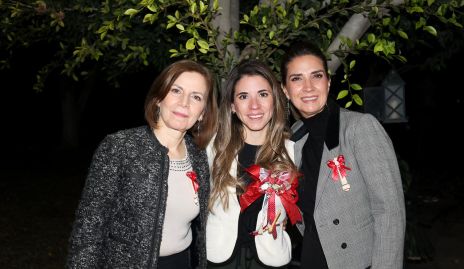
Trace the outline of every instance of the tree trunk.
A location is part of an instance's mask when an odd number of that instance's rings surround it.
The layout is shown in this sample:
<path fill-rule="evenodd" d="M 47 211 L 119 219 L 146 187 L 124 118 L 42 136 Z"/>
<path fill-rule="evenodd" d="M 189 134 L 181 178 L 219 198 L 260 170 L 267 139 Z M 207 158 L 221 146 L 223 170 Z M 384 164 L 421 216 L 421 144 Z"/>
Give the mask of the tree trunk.
<path fill-rule="evenodd" d="M 347 22 L 330 45 L 327 52 L 332 53 L 340 48 L 341 40 L 342 36 L 349 39 L 353 41 L 359 40 L 364 34 L 370 26 L 369 20 L 365 14 L 353 14 Z M 329 69 L 333 74 L 341 64 L 341 59 L 336 56 L 333 53 L 331 59 L 328 60 L 328 65 Z M 390 3 L 393 5 L 397 5 L 404 4 L 405 0 L 394 0 Z M 328 4 L 328 0 L 323 3 Z"/>
<path fill-rule="evenodd" d="M 233 32 L 239 29 L 239 0 L 218 0 L 219 5 L 221 8 L 218 15 L 214 18 L 213 22 L 213 26 L 219 28 L 219 34 L 217 42 L 218 46 L 218 49 L 224 49 L 220 46 L 222 45 L 222 41 L 227 34 L 233 34 Z M 233 43 L 227 47 L 227 52 L 235 59 L 237 59 L 239 55 L 239 50 Z M 211 0 L 211 6 L 214 0 Z M 224 55 L 224 58 L 227 58 L 227 55 Z"/>

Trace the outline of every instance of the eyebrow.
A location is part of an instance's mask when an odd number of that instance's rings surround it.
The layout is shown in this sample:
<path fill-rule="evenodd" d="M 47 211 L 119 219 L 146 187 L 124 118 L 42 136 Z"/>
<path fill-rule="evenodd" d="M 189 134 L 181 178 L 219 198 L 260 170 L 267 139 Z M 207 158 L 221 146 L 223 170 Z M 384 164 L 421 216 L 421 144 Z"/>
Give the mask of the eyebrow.
<path fill-rule="evenodd" d="M 244 94 L 249 94 L 249 92 L 245 90 L 246 91 L 239 92 L 236 94 L 234 95 L 237 96 Z"/>
<path fill-rule="evenodd" d="M 249 92 L 245 90 L 241 92 L 239 92 L 236 94 L 234 95 L 237 96 L 244 94 L 249 94 Z M 263 88 L 265 89 L 258 90 L 258 93 L 266 92 L 270 92 L 270 90 Z"/>
<path fill-rule="evenodd" d="M 172 87 L 174 86 L 183 90 L 183 87 L 179 85 L 175 84 L 172 84 L 171 88 Z"/>
<path fill-rule="evenodd" d="M 191 93 L 196 94 L 204 96 L 206 94 L 201 92 L 195 91 L 194 91 Z"/>
<path fill-rule="evenodd" d="M 191 92 L 194 94 L 198 94 L 203 96 L 206 94 L 198 91 L 193 90 L 195 91 Z M 182 90 L 183 90 L 185 89 L 181 86 L 176 84 L 172 84 L 172 87 L 174 87 L 174 86 Z"/>
<path fill-rule="evenodd" d="M 320 69 L 318 70 L 313 71 L 309 74 L 314 74 L 322 72 L 325 73 L 323 69 Z M 300 73 L 295 73 L 293 74 L 289 74 L 289 77 L 296 76 L 301 76 L 304 74 Z"/>
<path fill-rule="evenodd" d="M 289 76 L 295 76 L 302 75 L 302 73 L 291 73 L 293 74 L 289 74 Z"/>
<path fill-rule="evenodd" d="M 312 74 L 321 73 L 321 72 L 325 74 L 325 71 L 322 69 L 318 69 L 320 70 L 316 70 L 312 72 L 310 73 Z"/>

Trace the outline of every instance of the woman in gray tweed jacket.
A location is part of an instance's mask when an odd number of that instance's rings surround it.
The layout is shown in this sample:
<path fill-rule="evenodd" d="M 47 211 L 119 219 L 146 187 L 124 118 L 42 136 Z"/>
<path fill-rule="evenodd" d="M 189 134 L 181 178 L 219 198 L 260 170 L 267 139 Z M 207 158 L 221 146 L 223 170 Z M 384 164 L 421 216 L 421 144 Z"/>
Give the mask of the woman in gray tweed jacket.
<path fill-rule="evenodd" d="M 403 252 L 406 220 L 404 198 L 400 173 L 392 141 L 380 123 L 370 114 L 352 111 L 339 107 L 337 103 L 329 98 L 330 81 L 325 54 L 315 44 L 305 41 L 300 41 L 292 44 L 287 48 L 281 62 L 281 74 L 284 92 L 291 103 L 295 117 L 299 119 L 292 127 L 295 157 L 295 163 L 300 169 L 303 176 L 298 189 L 299 198 L 298 204 L 303 213 L 304 225 L 300 264 L 300 269 L 399 269 L 403 268 Z"/>
<path fill-rule="evenodd" d="M 67 268 L 206 268 L 205 230 L 209 189 L 209 172 L 207 158 L 204 149 L 214 131 L 216 108 L 215 97 L 213 93 L 214 81 L 211 72 L 203 65 L 187 60 L 182 60 L 169 65 L 157 78 L 152 85 L 145 102 L 145 117 L 149 125 L 117 132 L 108 136 L 103 140 L 94 154 L 80 202 L 78 207 L 71 237 L 67 263 Z"/>

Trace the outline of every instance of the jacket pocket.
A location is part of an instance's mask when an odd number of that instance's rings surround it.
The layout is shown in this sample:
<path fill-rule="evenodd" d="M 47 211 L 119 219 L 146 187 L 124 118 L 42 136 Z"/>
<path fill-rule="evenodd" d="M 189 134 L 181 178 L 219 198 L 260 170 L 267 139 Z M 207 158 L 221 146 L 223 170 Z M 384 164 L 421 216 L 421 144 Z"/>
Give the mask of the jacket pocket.
<path fill-rule="evenodd" d="M 104 252 L 106 268 L 141 268 L 135 265 L 140 262 L 138 259 L 138 254 L 140 247 L 137 230 L 131 227 L 119 222 L 112 222 L 109 227 L 108 234 L 106 240 L 106 246 Z"/>
<path fill-rule="evenodd" d="M 373 225 L 374 219 L 372 216 L 368 216 L 358 221 L 357 226 L 358 230 L 362 230 L 369 226 Z"/>

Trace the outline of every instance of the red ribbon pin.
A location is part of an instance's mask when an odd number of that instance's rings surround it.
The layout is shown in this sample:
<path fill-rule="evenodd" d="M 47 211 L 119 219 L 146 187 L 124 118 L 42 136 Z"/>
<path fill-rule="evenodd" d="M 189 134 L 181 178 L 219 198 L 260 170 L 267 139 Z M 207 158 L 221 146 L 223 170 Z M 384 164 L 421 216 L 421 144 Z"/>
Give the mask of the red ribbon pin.
<path fill-rule="evenodd" d="M 187 177 L 189 177 L 191 179 L 192 183 L 195 193 L 197 193 L 199 188 L 199 184 L 197 178 L 197 174 L 193 171 L 189 171 L 186 173 Z"/>
<path fill-rule="evenodd" d="M 345 166 L 345 159 L 343 155 L 339 155 L 339 156 L 327 162 L 328 167 L 332 170 L 332 178 L 335 182 L 336 181 L 340 179 L 340 181 L 342 185 L 342 189 L 345 191 L 349 191 L 350 189 L 350 183 L 349 185 L 346 178 L 347 170 L 351 170 L 349 167 Z"/>

